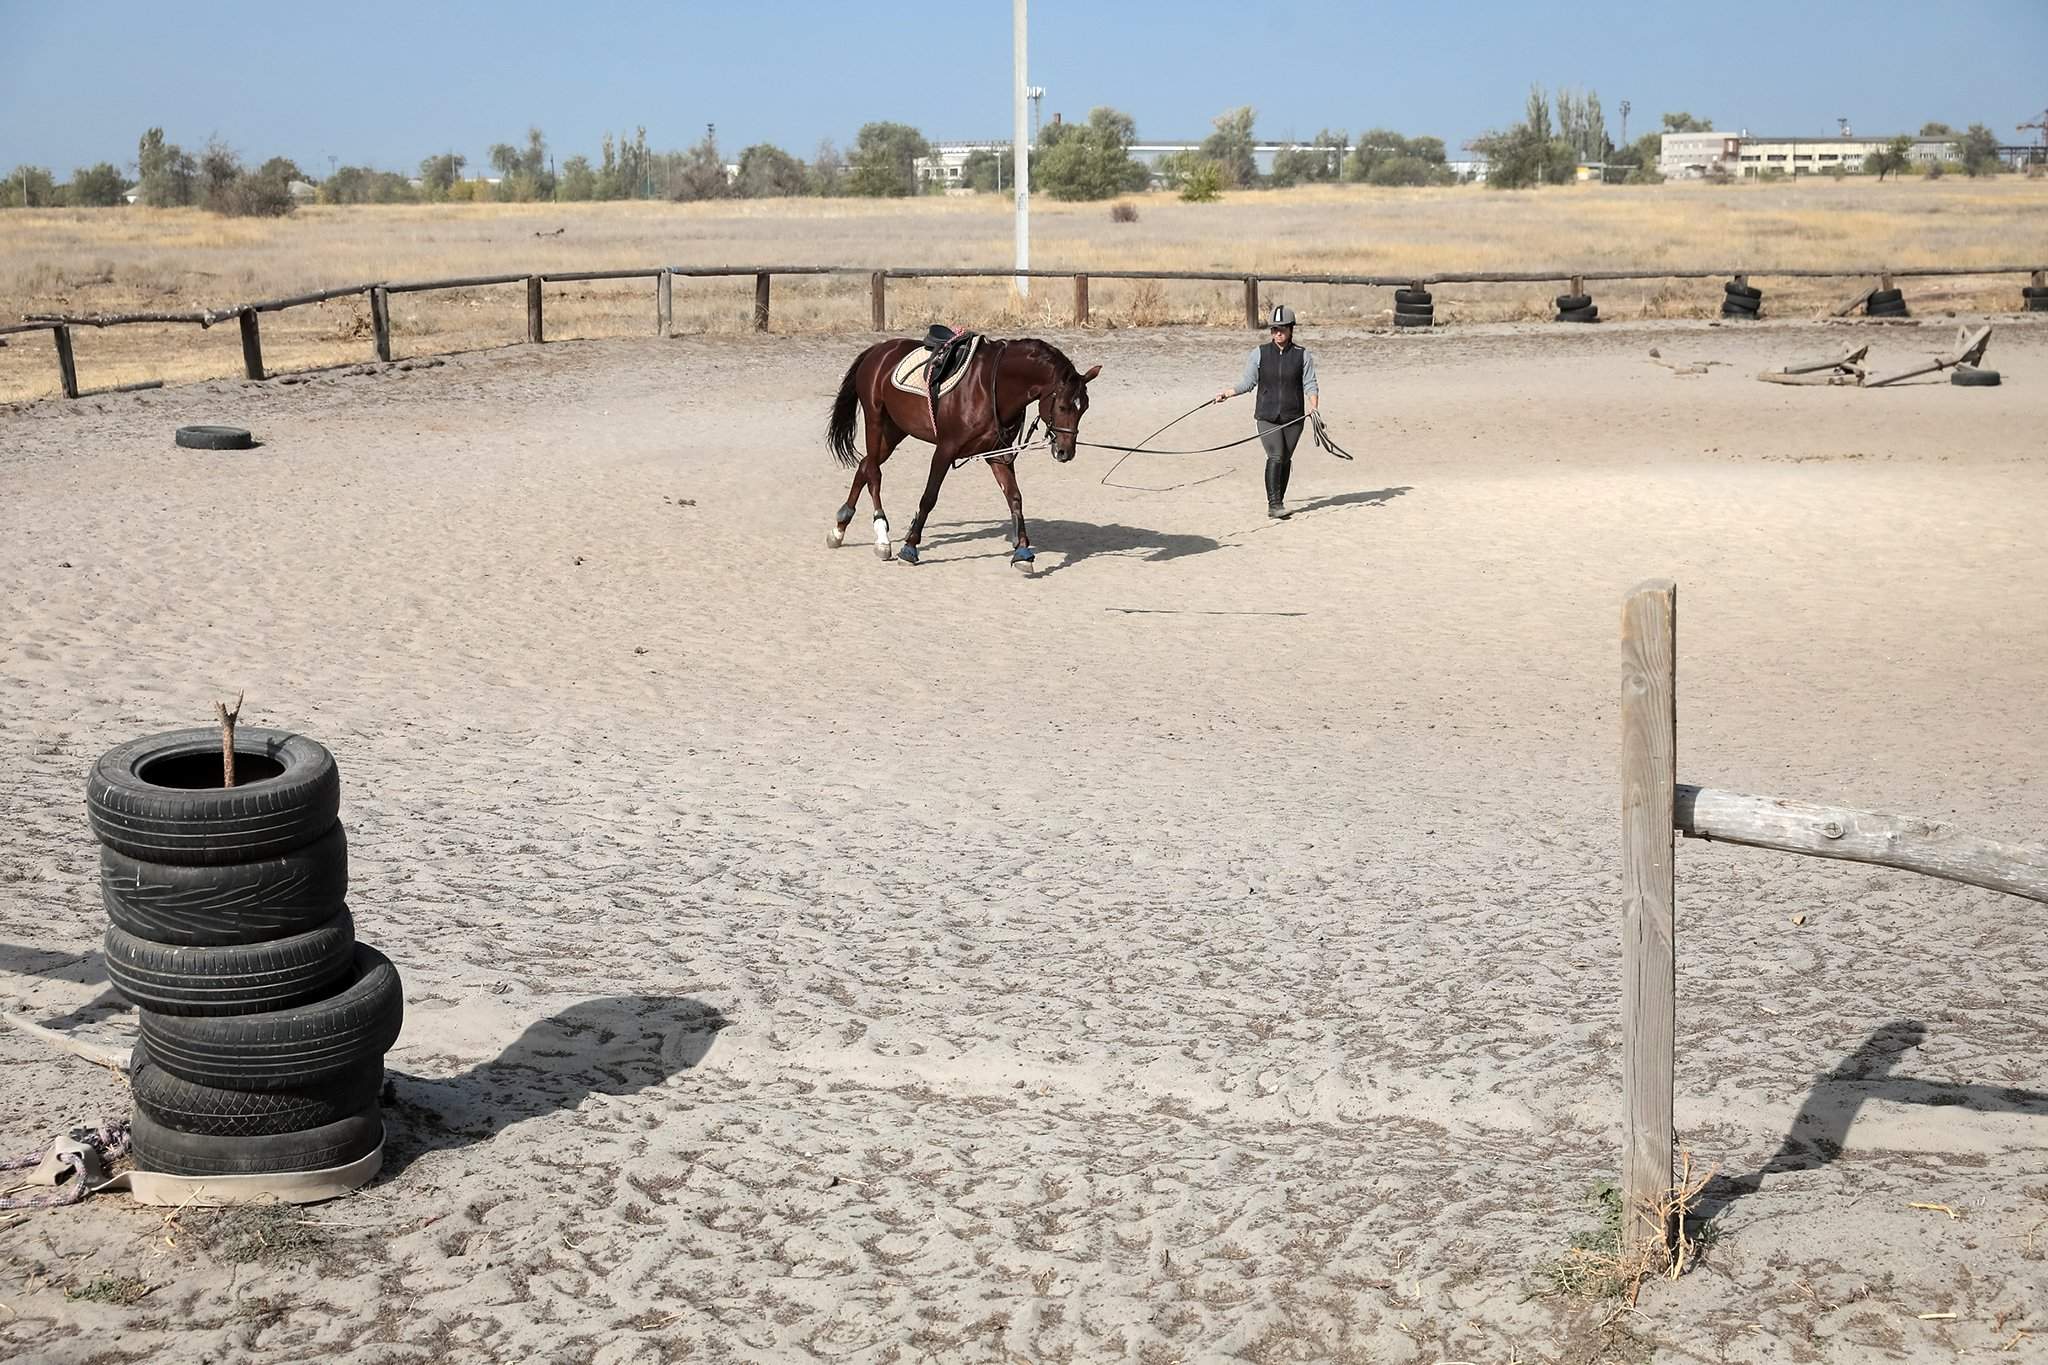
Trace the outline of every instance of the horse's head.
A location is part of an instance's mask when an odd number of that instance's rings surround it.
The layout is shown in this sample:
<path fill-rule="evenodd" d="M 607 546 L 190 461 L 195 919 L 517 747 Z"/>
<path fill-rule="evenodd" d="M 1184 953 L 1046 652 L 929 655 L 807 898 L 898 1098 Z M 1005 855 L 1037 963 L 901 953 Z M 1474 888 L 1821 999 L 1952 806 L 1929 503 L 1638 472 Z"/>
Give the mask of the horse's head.
<path fill-rule="evenodd" d="M 1039 415 L 1051 434 L 1053 457 L 1060 462 L 1070 461 L 1075 457 L 1079 420 L 1088 408 L 1087 384 L 1102 371 L 1098 364 L 1084 373 L 1074 373 L 1054 385 L 1040 398 Z"/>

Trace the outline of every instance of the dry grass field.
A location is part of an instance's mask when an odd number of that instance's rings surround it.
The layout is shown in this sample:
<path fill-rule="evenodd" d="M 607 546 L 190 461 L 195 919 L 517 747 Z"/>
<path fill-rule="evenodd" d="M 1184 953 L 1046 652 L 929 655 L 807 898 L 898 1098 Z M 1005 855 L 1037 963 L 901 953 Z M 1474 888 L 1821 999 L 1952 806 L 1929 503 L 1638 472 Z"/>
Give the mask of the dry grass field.
<path fill-rule="evenodd" d="M 1114 224 L 1105 204 L 1034 204 L 1034 262 L 1043 267 L 1371 273 L 1471 270 L 2011 264 L 2013 255 L 2039 254 L 2048 180 L 1995 180 L 1584 187 L 1526 192 L 1323 187 L 1232 195 L 1216 205 L 1185 205 L 1165 194 L 1138 197 L 1139 221 Z M 286 221 L 225 220 L 196 210 L 19 210 L 0 217 L 0 318 L 35 312 L 174 311 L 363 281 L 672 264 L 1008 265 L 1011 246 L 1007 199 L 972 199 L 311 208 Z M 239 373 L 235 329 L 135 326 L 79 334 L 80 380 L 88 389 L 153 378 L 177 382 Z M 499 346 L 523 336 L 523 298 L 513 286 L 394 298 L 395 345 L 405 355 Z M 1002 281 L 896 282 L 890 284 L 891 325 L 909 330 L 937 317 L 993 328 L 1066 324 L 1073 296 L 1062 281 L 1044 281 L 1025 302 Z M 264 317 L 265 361 L 279 371 L 360 360 L 369 355 L 367 303 L 359 297 Z M 1096 327 L 1234 323 L 1242 313 L 1234 286 L 1098 281 L 1091 295 Z M 551 287 L 547 304 L 550 340 L 652 332 L 652 286 L 639 281 Z M 854 276 L 776 280 L 773 331 L 798 334 L 866 328 L 866 282 Z M 1708 316 L 1720 294 L 1712 280 L 1605 284 L 1594 290 L 1605 318 Z M 752 281 L 677 281 L 675 322 L 680 331 L 739 332 L 751 325 Z M 1441 287 L 1437 307 L 1442 321 L 1534 319 L 1548 314 L 1555 285 Z M 0 402 L 54 393 L 56 371 L 47 337 L 29 335 L 0 348 Z M 2017 304 L 2017 280 L 1967 277 L 1908 284 L 1915 307 L 2008 310 Z M 1392 305 L 1386 290 L 1306 286 L 1285 299 L 1316 320 L 1370 325 Z M 1768 310 L 1799 317 L 1850 291 L 1848 282 L 1763 278 Z"/>

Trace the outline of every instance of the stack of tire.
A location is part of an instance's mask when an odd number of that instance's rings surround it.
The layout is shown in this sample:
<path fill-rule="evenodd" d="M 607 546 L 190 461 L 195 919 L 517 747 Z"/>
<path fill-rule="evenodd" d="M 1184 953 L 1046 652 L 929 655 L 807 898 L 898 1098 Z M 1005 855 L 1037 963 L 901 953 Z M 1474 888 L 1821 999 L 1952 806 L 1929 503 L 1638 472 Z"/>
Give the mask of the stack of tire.
<path fill-rule="evenodd" d="M 327 748 L 300 734 L 251 728 L 235 734 L 237 786 L 224 788 L 221 732 L 201 728 L 153 736 L 115 747 L 96 763 L 87 782 L 88 819 L 101 845 L 101 895 L 110 920 L 104 945 L 110 981 L 140 1009 L 140 1036 L 132 1058 L 132 1146 L 138 1170 L 183 1177 L 280 1174 L 347 1167 L 381 1145 L 383 1058 L 402 1026 L 402 985 L 389 959 L 357 940 L 346 901 L 348 849 L 338 815 L 340 788 L 336 763 Z"/>
<path fill-rule="evenodd" d="M 1887 317 L 1906 318 L 1909 314 L 1900 288 L 1874 290 L 1868 297 L 1865 305 L 1866 315 L 1870 317 Z"/>
<path fill-rule="evenodd" d="M 1417 288 L 1400 288 L 1395 291 L 1394 323 L 1396 327 L 1433 327 L 1433 296 L 1428 290 Z"/>
<path fill-rule="evenodd" d="M 2028 285 L 2022 287 L 2025 312 L 2048 312 L 2048 287 Z"/>
<path fill-rule="evenodd" d="M 1751 286 L 1731 281 L 1724 286 L 1724 298 L 1721 310 L 1721 317 L 1740 320 L 1759 320 L 1761 312 L 1761 291 Z"/>
<path fill-rule="evenodd" d="M 1598 309 L 1588 294 L 1563 294 L 1556 297 L 1557 320 L 1563 322 L 1591 323 L 1597 321 Z"/>

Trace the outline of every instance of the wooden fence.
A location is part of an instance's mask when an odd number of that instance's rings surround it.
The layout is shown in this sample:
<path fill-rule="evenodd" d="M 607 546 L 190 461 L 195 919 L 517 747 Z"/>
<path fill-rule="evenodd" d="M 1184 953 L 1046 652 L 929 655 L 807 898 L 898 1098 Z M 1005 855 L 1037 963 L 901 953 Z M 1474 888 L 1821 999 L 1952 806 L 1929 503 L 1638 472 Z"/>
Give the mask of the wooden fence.
<path fill-rule="evenodd" d="M 1676 780 L 1676 586 L 1670 580 L 1654 580 L 1635 587 L 1625 601 L 1622 619 L 1623 1017 L 1622 1056 L 1625 1126 L 1623 1154 L 1624 1244 L 1668 1240 L 1673 1172 L 1676 984 L 1674 834 L 1903 869 L 2048 903 L 2048 847 L 2005 844 L 1964 834 L 1937 822 L 1679 785 Z"/>
<path fill-rule="evenodd" d="M 527 302 L 527 342 L 545 341 L 544 284 L 642 279 L 655 281 L 655 334 L 667 338 L 673 332 L 672 279 L 754 277 L 753 322 L 756 331 L 769 330 L 774 276 L 866 276 L 869 282 L 870 324 L 874 331 L 887 331 L 887 282 L 891 279 L 1053 278 L 1073 281 L 1073 325 L 1090 324 L 1090 279 L 1219 283 L 1241 291 L 1247 326 L 1260 324 L 1260 292 L 1265 285 L 1317 285 L 1423 289 L 1435 284 L 1565 283 L 1572 294 L 1583 293 L 1587 282 L 1720 278 L 1877 278 L 1887 287 L 1893 278 L 2028 274 L 2036 288 L 2048 283 L 2048 267 L 2019 265 L 1932 267 L 1561 270 L 1526 272 L 1444 272 L 1420 275 L 1268 274 L 1210 271 L 1008 269 L 781 265 L 777 266 L 663 266 L 627 269 L 505 274 L 436 280 L 363 283 L 211 309 L 90 316 L 28 314 L 22 323 L 0 326 L 0 336 L 46 330 L 53 335 L 63 396 L 80 397 L 72 329 L 130 324 L 195 324 L 203 328 L 234 318 L 240 327 L 245 375 L 257 380 L 270 377 L 263 363 L 260 316 L 353 295 L 368 295 L 376 360 L 392 360 L 389 300 L 393 294 L 525 284 Z"/>

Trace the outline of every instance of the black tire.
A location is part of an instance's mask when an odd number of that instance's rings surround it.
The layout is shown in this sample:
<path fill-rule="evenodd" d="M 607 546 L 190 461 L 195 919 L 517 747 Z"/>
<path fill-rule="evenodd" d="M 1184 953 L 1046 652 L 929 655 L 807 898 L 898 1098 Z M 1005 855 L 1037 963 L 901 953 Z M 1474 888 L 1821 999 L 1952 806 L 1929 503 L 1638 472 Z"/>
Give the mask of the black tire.
<path fill-rule="evenodd" d="M 1563 322 L 1580 323 L 1592 323 L 1598 321 L 1598 310 L 1596 305 L 1589 304 L 1584 307 L 1560 311 L 1556 320 Z"/>
<path fill-rule="evenodd" d="M 316 1086 L 361 1066 L 386 1052 L 399 1035 L 403 1017 L 402 986 L 396 969 L 382 954 L 358 941 L 354 951 L 354 966 L 337 992 L 321 1000 L 263 1014 L 217 1017 L 188 1017 L 143 1012 L 138 1023 L 153 1064 L 182 1079 L 205 1085 L 242 1090 L 284 1090 Z"/>
<path fill-rule="evenodd" d="M 1738 295 L 1725 295 L 1723 302 L 1723 309 L 1733 309 L 1753 313 L 1759 312 L 1761 307 L 1761 299 L 1753 299 Z"/>
<path fill-rule="evenodd" d="M 1866 302 L 1867 308 L 1874 310 L 1880 307 L 1903 303 L 1903 291 L 1898 288 L 1874 290 L 1869 296 Z"/>
<path fill-rule="evenodd" d="M 1999 386 L 2002 382 L 1998 371 L 1968 366 L 1958 366 L 1949 373 L 1951 385 L 1967 387 L 1986 387 Z"/>
<path fill-rule="evenodd" d="M 1724 291 L 1728 297 L 1755 300 L 1761 300 L 1761 289 L 1752 286 L 1736 284 L 1732 281 L 1724 284 Z"/>
<path fill-rule="evenodd" d="M 1556 297 L 1555 302 L 1557 308 L 1560 313 L 1585 309 L 1592 305 L 1591 295 L 1579 294 L 1564 294 Z"/>
<path fill-rule="evenodd" d="M 1404 288 L 1397 288 L 1394 293 L 1397 306 L 1403 304 L 1430 306 L 1433 302 L 1433 296 L 1430 291 Z"/>
<path fill-rule="evenodd" d="M 351 916 L 345 910 L 325 924 L 301 934 L 258 944 L 204 947 L 156 944 L 111 924 L 105 934 L 105 957 L 110 983 L 138 1008 L 164 1015 L 223 1017 L 279 1011 L 316 999 L 353 967 L 355 941 Z"/>
<path fill-rule="evenodd" d="M 1428 327 L 1433 326 L 1433 314 L 1411 314 L 1397 312 L 1394 317 L 1394 322 L 1397 327 Z"/>
<path fill-rule="evenodd" d="M 1751 321 L 1760 321 L 1760 312 L 1724 306 L 1720 315 L 1725 319 Z"/>
<path fill-rule="evenodd" d="M 103 845 L 100 856 L 102 899 L 111 923 L 133 935 L 160 944 L 212 947 L 265 942 L 303 933 L 329 921 L 343 909 L 347 880 L 347 845 L 343 827 L 338 821 L 326 834 L 299 849 L 258 861 L 201 868 L 136 859 Z"/>
<path fill-rule="evenodd" d="M 1896 317 L 1901 318 L 1911 316 L 1903 302 L 1884 306 L 1874 306 L 1867 309 L 1866 315 L 1871 317 L 1884 318 Z"/>
<path fill-rule="evenodd" d="M 2029 285 L 2021 287 L 2023 298 L 2031 300 L 2048 300 L 2048 286 L 2038 287 Z"/>
<path fill-rule="evenodd" d="M 243 1137 L 186 1133 L 164 1127 L 139 1109 L 132 1115 L 130 1133 L 136 1170 L 161 1174 L 192 1177 L 285 1173 L 326 1169 L 346 1165 L 371 1153 L 385 1137 L 380 1109 L 374 1104 L 339 1121 L 314 1128 L 277 1134 Z"/>
<path fill-rule="evenodd" d="M 2041 296 L 2027 299 L 2024 311 L 2035 312 L 2048 312 L 2048 296 Z"/>
<path fill-rule="evenodd" d="M 131 1056 L 130 1078 L 135 1108 L 157 1125 L 174 1132 L 200 1136 L 253 1137 L 303 1131 L 336 1123 L 377 1104 L 384 1074 L 381 1058 L 341 1074 L 318 1086 L 276 1091 L 243 1091 L 195 1084 L 176 1077 L 149 1062 L 146 1045 L 138 1041 Z"/>
<path fill-rule="evenodd" d="M 178 428 L 175 435 L 175 445 L 187 448 L 217 450 L 239 450 L 252 448 L 254 443 L 251 433 L 245 429 L 230 426 L 212 425 L 192 425 Z"/>
<path fill-rule="evenodd" d="M 1405 304 L 1397 303 L 1394 310 L 1396 314 L 1401 314 L 1413 316 L 1433 316 L 1433 304 Z"/>
<path fill-rule="evenodd" d="M 133 858 L 175 864 L 209 866 L 276 857 L 313 842 L 334 827 L 338 814 L 340 787 L 337 767 L 329 750 L 307 736 L 255 727 L 235 733 L 238 786 L 221 787 L 220 731 L 204 727 L 152 736 L 117 746 L 96 762 L 87 782 L 87 804 L 90 827 L 103 844 Z"/>

